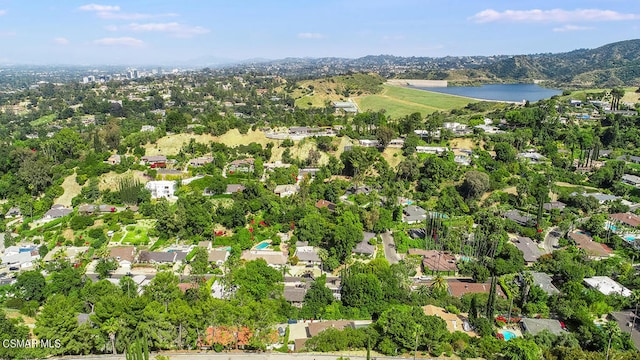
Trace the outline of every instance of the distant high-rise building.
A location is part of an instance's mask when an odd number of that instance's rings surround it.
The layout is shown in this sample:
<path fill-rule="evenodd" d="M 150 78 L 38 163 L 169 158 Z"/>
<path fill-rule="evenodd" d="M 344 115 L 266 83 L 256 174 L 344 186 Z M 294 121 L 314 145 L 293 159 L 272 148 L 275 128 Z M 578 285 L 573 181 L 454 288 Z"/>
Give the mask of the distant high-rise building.
<path fill-rule="evenodd" d="M 133 77 L 134 79 L 138 79 L 139 77 L 139 71 L 136 69 L 134 69 L 133 72 Z"/>

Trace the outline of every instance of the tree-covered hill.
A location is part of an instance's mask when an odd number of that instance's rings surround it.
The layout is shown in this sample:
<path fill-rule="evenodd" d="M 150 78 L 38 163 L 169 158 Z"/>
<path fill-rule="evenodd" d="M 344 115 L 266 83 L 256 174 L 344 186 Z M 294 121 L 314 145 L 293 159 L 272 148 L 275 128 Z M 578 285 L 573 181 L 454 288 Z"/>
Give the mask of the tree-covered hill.
<path fill-rule="evenodd" d="M 520 55 L 501 60 L 483 67 L 487 71 L 502 79 L 509 80 L 519 80 L 542 79 L 565 84 L 592 86 L 615 86 L 624 84 L 633 85 L 640 83 L 640 40 L 636 39 L 608 44 L 595 49 L 582 49 L 564 53 L 552 54 Z"/>

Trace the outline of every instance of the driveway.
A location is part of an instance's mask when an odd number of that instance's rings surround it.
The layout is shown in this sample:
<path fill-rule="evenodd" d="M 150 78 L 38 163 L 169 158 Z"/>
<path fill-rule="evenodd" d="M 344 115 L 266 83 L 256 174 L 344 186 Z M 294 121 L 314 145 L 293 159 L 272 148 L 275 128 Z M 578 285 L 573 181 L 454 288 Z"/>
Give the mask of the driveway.
<path fill-rule="evenodd" d="M 380 234 L 383 241 L 384 251 L 386 260 L 391 264 L 399 262 L 399 257 L 396 251 L 394 240 L 390 231 Z"/>
<path fill-rule="evenodd" d="M 543 243 L 543 247 L 546 254 L 551 253 L 558 247 L 559 240 L 562 236 L 561 232 L 559 227 L 551 227 L 545 236 L 544 242 Z"/>

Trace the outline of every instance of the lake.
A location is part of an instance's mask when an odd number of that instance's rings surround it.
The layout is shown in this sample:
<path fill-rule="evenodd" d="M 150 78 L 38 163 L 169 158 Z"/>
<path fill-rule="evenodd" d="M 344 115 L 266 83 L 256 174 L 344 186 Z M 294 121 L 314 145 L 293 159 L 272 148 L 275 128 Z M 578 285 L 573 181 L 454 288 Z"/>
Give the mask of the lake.
<path fill-rule="evenodd" d="M 468 87 L 412 87 L 417 89 L 449 94 L 479 99 L 515 102 L 520 102 L 524 100 L 531 102 L 549 98 L 555 95 L 560 95 L 562 91 L 553 89 L 545 88 L 535 84 L 492 84 L 487 85 Z"/>

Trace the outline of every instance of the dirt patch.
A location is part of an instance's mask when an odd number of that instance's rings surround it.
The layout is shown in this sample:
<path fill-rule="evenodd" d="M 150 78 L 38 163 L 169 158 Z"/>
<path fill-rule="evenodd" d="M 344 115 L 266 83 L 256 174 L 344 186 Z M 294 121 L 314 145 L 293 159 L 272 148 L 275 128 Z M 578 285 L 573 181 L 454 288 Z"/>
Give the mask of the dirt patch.
<path fill-rule="evenodd" d="M 510 187 L 503 189 L 497 191 L 500 191 L 508 194 L 517 195 L 517 190 L 515 186 L 514 187 Z M 481 201 L 485 201 L 489 196 L 493 194 L 493 192 L 487 192 L 481 197 Z"/>
<path fill-rule="evenodd" d="M 394 148 L 385 148 L 385 149 L 382 153 L 382 157 L 386 160 L 390 167 L 395 168 L 396 168 L 401 161 L 405 158 L 402 154 L 402 149 Z"/>
<path fill-rule="evenodd" d="M 75 173 L 65 178 L 65 179 L 61 186 L 64 190 L 64 194 L 58 198 L 54 200 L 54 204 L 60 204 L 69 207 L 72 205 L 72 199 L 76 196 L 80 194 L 82 187 L 76 181 L 76 175 Z"/>
<path fill-rule="evenodd" d="M 165 155 L 169 156 L 178 154 L 183 146 L 187 144 L 192 139 L 199 143 L 208 144 L 216 138 L 212 135 L 206 134 L 199 135 L 195 134 L 180 133 L 180 134 L 169 135 L 161 138 L 154 144 L 149 144 L 145 145 L 146 155 Z"/>
<path fill-rule="evenodd" d="M 110 172 L 99 177 L 99 189 L 102 191 L 109 189 L 115 192 L 118 188 L 118 184 L 121 179 L 129 178 L 133 178 L 139 181 L 144 184 L 148 182 L 149 180 L 142 171 L 135 171 L 129 170 L 124 173 L 118 174 L 114 172 Z"/>
<path fill-rule="evenodd" d="M 73 241 L 74 239 L 74 234 L 73 230 L 69 229 L 65 229 L 61 234 L 64 239 L 67 240 Z"/>
<path fill-rule="evenodd" d="M 24 324 L 27 325 L 33 325 L 37 322 L 36 321 L 35 319 L 25 315 L 20 314 L 18 310 L 12 309 L 4 309 L 7 318 L 12 319 L 16 319 L 21 318 L 24 320 Z"/>
<path fill-rule="evenodd" d="M 479 145 L 476 145 L 476 141 L 474 139 L 470 138 L 457 138 L 450 140 L 450 141 L 451 148 L 472 149 L 479 148 L 483 149 L 485 144 L 482 140 Z"/>
<path fill-rule="evenodd" d="M 241 134 L 238 129 L 233 129 L 222 135 L 217 137 L 213 137 L 212 140 L 216 142 L 222 143 L 230 147 L 235 147 L 239 145 L 247 145 L 253 142 L 260 144 L 264 147 L 267 143 L 272 142 L 277 146 L 280 141 L 272 139 L 268 139 L 263 132 L 259 130 L 255 131 L 248 131 L 247 134 Z"/>

